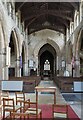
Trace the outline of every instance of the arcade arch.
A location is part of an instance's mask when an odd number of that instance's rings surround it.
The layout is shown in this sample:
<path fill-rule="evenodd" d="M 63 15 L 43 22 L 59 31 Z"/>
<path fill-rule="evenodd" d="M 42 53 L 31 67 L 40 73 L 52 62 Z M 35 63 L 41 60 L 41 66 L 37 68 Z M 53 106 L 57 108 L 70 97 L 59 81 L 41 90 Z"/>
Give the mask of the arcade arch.
<path fill-rule="evenodd" d="M 76 69 L 77 68 L 76 72 L 77 76 L 80 75 L 78 76 L 83 75 L 83 29 L 81 29 L 79 34 L 76 46 L 76 67 L 77 65 Z"/>
<path fill-rule="evenodd" d="M 10 77 L 13 76 L 19 77 L 21 75 L 20 71 L 21 73 L 20 66 L 20 50 L 19 46 L 18 37 L 16 32 L 15 29 L 11 31 L 10 39 L 9 46 L 11 50 L 10 54 L 10 58 L 11 62 L 9 63 L 11 63 L 9 69 L 9 75 Z"/>

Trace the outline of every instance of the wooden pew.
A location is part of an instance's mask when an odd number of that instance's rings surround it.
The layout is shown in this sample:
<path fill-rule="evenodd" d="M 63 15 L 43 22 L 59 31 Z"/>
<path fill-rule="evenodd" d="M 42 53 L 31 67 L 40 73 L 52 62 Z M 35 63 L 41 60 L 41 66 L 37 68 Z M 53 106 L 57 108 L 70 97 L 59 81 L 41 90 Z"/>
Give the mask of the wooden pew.
<path fill-rule="evenodd" d="M 74 82 L 77 81 L 83 82 L 83 77 L 65 77 L 61 76 L 63 77 L 55 77 L 54 81 L 57 85 L 61 92 L 74 92 Z"/>
<path fill-rule="evenodd" d="M 25 76 L 21 76 L 23 77 L 10 77 L 9 80 L 12 81 L 10 80 L 18 81 L 16 80 L 23 81 L 23 92 L 34 92 L 35 88 L 35 86 L 36 86 L 40 83 L 41 79 L 39 76 L 27 76 L 29 77 Z"/>

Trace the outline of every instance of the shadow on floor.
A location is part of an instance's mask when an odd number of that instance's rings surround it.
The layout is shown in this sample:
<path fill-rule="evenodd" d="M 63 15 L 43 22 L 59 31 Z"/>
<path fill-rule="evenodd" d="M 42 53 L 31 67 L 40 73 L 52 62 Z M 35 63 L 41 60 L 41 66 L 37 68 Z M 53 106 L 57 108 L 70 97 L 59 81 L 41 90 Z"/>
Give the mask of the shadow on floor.
<path fill-rule="evenodd" d="M 62 94 L 65 100 L 68 101 L 73 101 L 80 102 L 82 100 L 78 97 L 76 96 L 78 95 L 72 94 Z"/>

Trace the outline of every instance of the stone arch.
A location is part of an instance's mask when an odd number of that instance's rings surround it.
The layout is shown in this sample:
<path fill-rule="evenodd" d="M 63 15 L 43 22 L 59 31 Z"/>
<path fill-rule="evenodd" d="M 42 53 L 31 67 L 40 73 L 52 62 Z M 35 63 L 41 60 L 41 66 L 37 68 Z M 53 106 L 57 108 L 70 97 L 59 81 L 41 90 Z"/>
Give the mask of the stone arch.
<path fill-rule="evenodd" d="M 9 76 L 18 76 L 19 77 L 21 73 L 20 66 L 20 49 L 19 40 L 20 40 L 16 30 L 16 28 L 12 28 L 14 29 L 11 29 L 11 31 L 9 39 L 9 47 L 11 47 L 11 54 L 10 52 L 11 56 L 11 64 L 9 70 Z M 13 73 L 13 74 L 12 75 L 12 73 Z"/>
<path fill-rule="evenodd" d="M 58 47 L 57 43 L 50 39 L 47 39 L 45 40 L 41 42 L 42 41 L 38 42 L 39 43 L 35 46 L 34 51 L 34 56 L 36 60 L 36 65 L 37 71 L 37 75 L 39 75 L 38 66 L 38 55 L 40 48 L 46 44 L 48 44 L 52 46 L 55 50 L 56 52 L 57 59 L 58 63 L 57 61 L 58 65 L 57 64 L 58 68 L 57 69 L 59 70 L 61 66 L 61 52 L 59 46 Z"/>
<path fill-rule="evenodd" d="M 83 29 L 81 29 L 79 33 L 78 37 L 75 48 L 76 50 L 76 54 L 75 52 L 76 56 L 76 69 L 77 67 L 76 71 L 78 70 L 79 71 L 75 73 L 79 73 L 77 75 L 81 76 L 79 75 L 82 74 L 83 74 L 83 51 L 82 53 L 83 47 Z"/>
<path fill-rule="evenodd" d="M 81 40 L 83 37 L 83 27 L 79 32 L 77 39 L 75 43 L 75 55 L 77 60 L 80 56 L 79 52 L 80 53 Z"/>
<path fill-rule="evenodd" d="M 15 54 L 17 59 L 19 56 L 19 45 L 17 35 L 15 31 L 13 30 L 11 31 L 10 40 L 11 38 L 11 34 L 13 38 L 13 42 L 16 49 L 15 50 Z"/>
<path fill-rule="evenodd" d="M 44 45 L 48 43 L 49 44 L 54 48 L 57 54 L 57 56 L 60 56 L 61 54 L 60 49 L 56 42 L 52 41 L 54 40 L 46 39 L 48 40 L 45 40 L 41 42 L 42 41 L 38 42 L 38 43 L 35 48 L 34 51 L 34 56 L 36 57 L 38 55 L 40 48 Z"/>
<path fill-rule="evenodd" d="M 14 35 L 16 47 L 16 51 L 17 55 L 16 53 L 17 60 L 18 58 L 21 54 L 21 45 L 22 47 L 21 42 L 20 33 L 19 33 L 17 28 L 13 27 L 12 27 L 10 32 L 9 35 L 9 43 L 10 41 L 11 33 L 15 34 Z"/>

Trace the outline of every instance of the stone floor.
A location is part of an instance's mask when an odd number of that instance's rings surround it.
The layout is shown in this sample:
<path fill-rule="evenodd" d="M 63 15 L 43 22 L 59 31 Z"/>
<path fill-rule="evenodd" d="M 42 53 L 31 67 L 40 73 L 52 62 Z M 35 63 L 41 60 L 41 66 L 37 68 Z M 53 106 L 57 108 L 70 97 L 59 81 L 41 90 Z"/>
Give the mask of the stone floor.
<path fill-rule="evenodd" d="M 39 85 L 39 86 L 48 87 L 52 87 L 56 86 L 56 103 L 58 104 L 62 104 L 66 103 L 70 105 L 79 117 L 80 118 L 82 119 L 80 120 L 83 120 L 83 118 L 81 114 L 83 109 L 82 110 L 83 103 L 82 105 L 82 101 L 74 101 L 76 100 L 72 101 L 66 101 L 63 96 L 61 92 L 60 94 L 60 92 L 56 85 L 54 85 L 56 84 L 52 82 L 54 81 L 48 81 L 44 80 L 46 81 L 41 81 Z M 53 104 L 54 103 L 53 94 L 47 93 L 41 93 L 41 91 L 38 95 L 38 103 L 41 104 Z M 36 94 L 34 93 L 26 93 L 26 98 L 30 98 L 31 101 L 36 101 Z M 15 97 L 14 94 L 15 93 L 10 93 L 10 97 Z"/>

